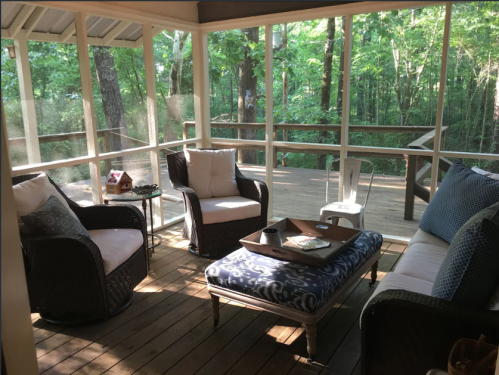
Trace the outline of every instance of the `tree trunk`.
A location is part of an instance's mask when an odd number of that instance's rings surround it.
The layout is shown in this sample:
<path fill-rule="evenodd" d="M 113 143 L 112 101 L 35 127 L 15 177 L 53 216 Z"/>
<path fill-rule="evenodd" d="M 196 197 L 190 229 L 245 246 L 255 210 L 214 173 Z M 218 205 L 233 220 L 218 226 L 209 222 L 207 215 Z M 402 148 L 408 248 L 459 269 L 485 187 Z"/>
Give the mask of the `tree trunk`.
<path fill-rule="evenodd" d="M 287 62 L 283 61 L 283 69 L 284 67 L 283 74 L 283 113 L 285 113 L 287 109 L 288 101 L 288 76 L 285 70 Z M 283 49 L 286 49 L 288 44 L 287 35 L 287 24 L 283 24 Z M 282 137 L 283 142 L 286 142 L 288 139 L 288 130 L 283 130 Z M 285 167 L 287 166 L 287 160 L 283 152 L 282 166 Z"/>
<path fill-rule="evenodd" d="M 127 127 L 117 73 L 113 56 L 111 56 L 111 47 L 93 46 L 93 54 L 97 73 L 97 77 L 102 99 L 107 129 L 118 128 L 113 132 L 127 136 Z M 113 135 L 112 140 L 111 151 L 120 151 L 128 148 L 128 142 L 120 137 Z"/>
<path fill-rule="evenodd" d="M 341 120 L 342 114 L 342 106 L 343 86 L 344 64 L 344 50 L 345 32 L 345 28 L 346 18 L 344 15 L 341 19 L 341 27 L 342 39 L 340 48 L 341 52 L 340 54 L 339 69 L 338 79 L 337 100 L 337 110 L 338 116 Z"/>
<path fill-rule="evenodd" d="M 239 66 L 239 81 L 238 104 L 238 123 L 256 123 L 256 100 L 253 103 L 255 107 L 248 109 L 245 106 L 245 98 L 248 89 L 256 99 L 257 78 L 254 73 L 253 68 L 255 63 L 249 53 L 250 48 L 247 46 L 244 47 L 244 57 Z M 238 163 L 245 163 L 256 164 L 256 152 L 253 150 L 239 150 L 238 155 Z M 257 43 L 259 42 L 259 27 L 241 29 L 241 32 L 246 36 L 248 40 Z M 252 129 L 239 129 L 238 131 L 240 139 L 255 139 L 256 135 L 256 130 Z"/>
<path fill-rule="evenodd" d="M 170 72 L 169 89 L 168 96 L 167 113 L 168 119 L 165 125 L 165 142 L 176 140 L 178 135 L 170 129 L 174 124 L 178 124 L 181 120 L 180 99 L 181 93 L 180 89 L 181 85 L 182 69 L 186 43 L 189 33 L 187 32 L 175 30 L 175 35 L 173 49 L 173 61 Z M 169 139 L 168 135 L 174 135 L 174 139 Z"/>
<path fill-rule="evenodd" d="M 328 120 L 326 114 L 329 110 L 330 104 L 331 88 L 332 64 L 334 44 L 335 28 L 335 18 L 329 18 L 327 24 L 327 32 L 326 41 L 324 49 L 324 60 L 321 93 L 321 105 L 322 117 L 320 120 L 320 124 L 327 124 Z M 327 154 L 319 154 L 317 164 L 317 169 L 325 170 Z M 327 131 L 319 131 L 319 143 L 326 143 L 327 135 Z"/>

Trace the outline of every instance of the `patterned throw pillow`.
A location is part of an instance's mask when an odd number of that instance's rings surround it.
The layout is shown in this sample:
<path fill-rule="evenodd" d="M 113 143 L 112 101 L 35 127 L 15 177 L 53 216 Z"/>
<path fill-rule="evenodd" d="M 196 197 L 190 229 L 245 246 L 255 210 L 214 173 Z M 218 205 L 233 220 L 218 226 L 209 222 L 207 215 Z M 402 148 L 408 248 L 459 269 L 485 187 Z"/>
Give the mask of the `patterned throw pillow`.
<path fill-rule="evenodd" d="M 60 200 L 53 195 L 51 195 L 45 204 L 36 211 L 27 215 L 21 217 L 22 220 L 28 228 L 30 234 L 78 234 L 90 238 L 90 236 L 88 232 L 79 221 L 72 216 L 66 207 L 62 204 Z"/>
<path fill-rule="evenodd" d="M 424 231 L 432 234 L 450 243 L 459 229 L 474 215 L 489 206 L 499 201 L 499 181 L 494 180 L 485 176 L 478 174 L 470 170 L 459 161 L 456 161 L 451 167 L 433 198 L 426 209 L 420 222 L 419 227 Z"/>
<path fill-rule="evenodd" d="M 478 306 L 485 306 L 492 295 L 499 282 L 499 202 L 475 215 L 459 230 L 452 241 L 447 255 L 437 275 L 432 291 L 433 296 L 448 300 L 474 304 Z"/>

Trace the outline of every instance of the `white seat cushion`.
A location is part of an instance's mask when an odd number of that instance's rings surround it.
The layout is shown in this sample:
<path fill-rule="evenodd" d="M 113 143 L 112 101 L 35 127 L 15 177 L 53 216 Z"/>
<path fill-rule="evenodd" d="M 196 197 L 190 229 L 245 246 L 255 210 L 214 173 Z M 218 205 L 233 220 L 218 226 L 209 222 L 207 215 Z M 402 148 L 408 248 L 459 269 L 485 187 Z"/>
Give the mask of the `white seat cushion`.
<path fill-rule="evenodd" d="M 90 239 L 98 246 L 103 260 L 105 275 L 109 274 L 126 261 L 135 253 L 144 242 L 144 238 L 141 231 L 136 229 L 101 229 L 99 230 L 89 230 Z"/>
<path fill-rule="evenodd" d="M 184 151 L 188 172 L 188 184 L 196 193 L 199 199 L 218 197 L 236 196 L 240 195 L 237 185 L 235 173 L 235 149 L 221 150 L 207 150 L 185 149 Z"/>
<path fill-rule="evenodd" d="M 411 292 L 419 293 L 425 295 L 431 296 L 432 287 L 434 283 L 424 280 L 397 273 L 390 272 L 386 274 L 380 282 L 376 289 L 365 305 L 364 309 L 373 298 L 380 293 L 387 290 L 403 290 Z"/>
<path fill-rule="evenodd" d="M 353 203 L 339 202 L 335 202 L 322 207 L 320 213 L 322 214 L 327 211 L 328 212 L 334 212 L 350 214 L 358 214 L 363 211 L 363 206 L 359 204 Z"/>
<path fill-rule="evenodd" d="M 420 229 L 418 229 L 418 230 L 414 235 L 410 241 L 409 244 L 409 248 L 412 244 L 419 243 L 433 245 L 441 247 L 449 248 L 450 244 L 432 234 L 426 232 Z"/>
<path fill-rule="evenodd" d="M 24 224 L 21 219 L 21 216 L 25 216 L 36 211 L 47 202 L 48 198 L 53 195 L 58 199 L 75 219 L 79 222 L 80 221 L 67 202 L 51 183 L 45 173 L 41 173 L 40 175 L 34 178 L 15 185 L 13 187 L 14 196 L 16 207 L 19 226 L 23 226 Z"/>
<path fill-rule="evenodd" d="M 445 246 L 440 246 L 423 243 L 412 243 L 408 248 L 406 252 L 402 257 L 395 268 L 393 272 L 428 281 L 433 283 L 440 268 L 448 252 L 449 245 Z"/>
<path fill-rule="evenodd" d="M 200 199 L 201 208 L 203 220 L 203 224 L 209 224 L 226 222 L 251 218 L 261 216 L 261 207 L 260 203 L 240 196 L 232 196 L 230 197 L 216 198 Z"/>

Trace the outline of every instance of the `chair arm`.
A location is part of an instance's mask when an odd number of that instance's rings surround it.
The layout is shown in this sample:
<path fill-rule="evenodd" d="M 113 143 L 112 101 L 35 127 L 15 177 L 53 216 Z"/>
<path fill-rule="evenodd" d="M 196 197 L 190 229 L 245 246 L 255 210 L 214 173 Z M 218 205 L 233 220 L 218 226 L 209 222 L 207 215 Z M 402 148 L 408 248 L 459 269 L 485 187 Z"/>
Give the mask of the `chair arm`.
<path fill-rule="evenodd" d="M 199 199 L 197 195 L 193 189 L 184 185 L 177 183 L 172 183 L 173 188 L 182 192 L 186 208 L 190 213 L 195 223 L 196 227 L 201 228 L 203 223 L 202 218 L 202 213 Z"/>
<path fill-rule="evenodd" d="M 236 179 L 239 191 L 242 197 L 254 200 L 261 204 L 262 222 L 263 227 L 267 226 L 268 198 L 269 200 L 268 189 L 266 183 L 256 179 L 252 179 L 247 177 L 243 175 L 238 171 L 236 171 Z"/>
<path fill-rule="evenodd" d="M 448 357 L 452 347 L 457 340 L 464 337 L 478 339 L 481 333 L 487 336 L 487 341 L 496 345 L 499 341 L 499 312 L 474 307 L 416 293 L 400 290 L 388 290 L 381 293 L 372 300 L 364 310 L 362 317 L 362 360 L 361 373 L 367 375 L 424 374 L 429 370 L 435 368 L 446 369 Z"/>
<path fill-rule="evenodd" d="M 86 207 L 79 207 L 75 212 L 83 225 L 87 230 L 124 228 L 137 229 L 141 231 L 145 238 L 147 229 L 144 216 L 138 208 L 134 206 L 125 204 L 126 205 L 97 205 Z"/>
<path fill-rule="evenodd" d="M 21 239 L 23 247 L 24 257 L 29 294 L 32 311 L 42 312 L 47 311 L 62 311 L 66 309 L 76 309 L 75 300 L 84 301 L 88 306 L 82 311 L 89 311 L 102 308 L 107 309 L 107 304 L 105 290 L 106 280 L 102 257 L 99 249 L 93 241 L 86 237 L 74 234 L 58 234 L 56 235 L 23 235 Z M 94 311 L 96 316 L 102 315 L 106 311 Z"/>

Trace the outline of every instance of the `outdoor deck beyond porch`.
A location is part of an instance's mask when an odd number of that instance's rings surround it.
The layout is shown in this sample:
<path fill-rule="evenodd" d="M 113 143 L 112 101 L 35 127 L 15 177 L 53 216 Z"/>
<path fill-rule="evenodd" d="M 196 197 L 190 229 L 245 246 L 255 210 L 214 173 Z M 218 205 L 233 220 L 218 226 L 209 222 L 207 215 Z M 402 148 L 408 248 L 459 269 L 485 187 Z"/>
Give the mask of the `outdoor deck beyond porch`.
<path fill-rule="evenodd" d="M 33 326 L 40 372 L 46 375 L 63 374 L 201 374 L 274 374 L 360 375 L 360 335 L 359 316 L 364 305 L 375 289 L 368 286 L 370 279 L 369 272 L 348 289 L 339 301 L 317 325 L 317 363 L 307 364 L 306 341 L 304 329 L 299 323 L 276 315 L 230 301 L 221 299 L 220 324 L 215 329 L 211 315 L 211 303 L 203 271 L 212 261 L 194 255 L 186 250 L 187 241 L 182 239 L 182 223 L 159 232 L 165 241 L 155 251 L 147 278 L 136 287 L 133 303 L 129 308 L 109 320 L 84 327 L 65 328 L 48 324 L 36 314 L 32 314 Z M 384 242 L 379 262 L 377 286 L 387 272 L 391 271 L 406 249 L 405 245 Z"/>
<path fill-rule="evenodd" d="M 274 169 L 274 197 L 273 216 L 278 217 L 290 217 L 303 219 L 318 220 L 320 208 L 325 205 L 326 185 L 326 171 L 311 169 L 281 167 Z M 404 221 L 405 187 L 405 178 L 398 176 L 375 175 L 366 210 L 365 228 L 385 234 L 409 238 L 413 236 L 418 228 L 419 221 L 427 204 L 419 198 L 415 197 L 414 221 Z M 167 168 L 165 164 L 161 170 L 162 182 L 164 193 L 163 209 L 165 221 L 185 213 L 181 193 L 172 189 L 170 182 Z M 90 179 L 64 185 L 62 188 L 67 195 L 79 204 L 92 205 Z M 240 164 L 239 168 L 243 174 L 249 177 L 265 181 L 265 167 L 245 164 Z M 151 170 L 141 169 L 128 171 L 134 179 L 134 185 L 148 184 L 152 182 Z M 370 176 L 362 174 L 361 177 L 358 202 L 362 202 L 366 194 Z M 338 192 L 338 174 L 334 173 L 331 178 L 330 190 L 331 198 L 336 199 Z M 140 208 L 140 201 L 135 204 Z"/>

